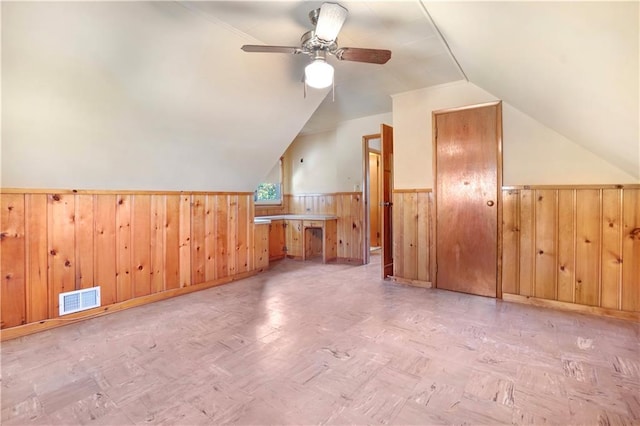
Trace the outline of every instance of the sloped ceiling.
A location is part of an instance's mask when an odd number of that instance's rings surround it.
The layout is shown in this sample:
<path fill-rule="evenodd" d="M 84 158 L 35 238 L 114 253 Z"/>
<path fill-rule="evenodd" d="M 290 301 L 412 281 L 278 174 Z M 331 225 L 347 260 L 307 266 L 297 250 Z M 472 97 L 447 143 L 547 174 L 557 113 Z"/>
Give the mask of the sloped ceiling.
<path fill-rule="evenodd" d="M 2 186 L 30 188 L 201 190 L 231 190 L 252 191 L 295 137 L 329 90 L 310 92 L 305 100 L 298 85 L 283 77 L 291 73 L 291 64 L 284 61 L 265 61 L 241 51 L 240 45 L 259 41 L 216 19 L 199 14 L 176 2 L 2 2 Z"/>
<path fill-rule="evenodd" d="M 525 113 L 640 180 L 639 39 L 639 2 L 541 2 L 427 2 L 426 6 L 470 81 L 511 104 Z"/>
<path fill-rule="evenodd" d="M 384 48 L 394 51 L 386 66 L 332 61 L 336 68 L 336 102 L 325 91 L 310 90 L 304 99 L 301 78 L 307 58 L 299 55 L 249 54 L 240 51 L 241 44 L 298 45 L 300 36 L 311 27 L 306 14 L 322 4 L 318 1 L 132 2 L 2 2 L 2 186 L 212 190 L 252 190 L 299 132 L 310 133 L 334 128 L 340 121 L 391 111 L 391 94 L 464 79 L 425 11 L 426 7 L 469 80 L 640 180 L 638 88 L 638 2 L 424 2 L 412 1 L 343 1 L 350 12 L 339 38 L 340 46 Z"/>

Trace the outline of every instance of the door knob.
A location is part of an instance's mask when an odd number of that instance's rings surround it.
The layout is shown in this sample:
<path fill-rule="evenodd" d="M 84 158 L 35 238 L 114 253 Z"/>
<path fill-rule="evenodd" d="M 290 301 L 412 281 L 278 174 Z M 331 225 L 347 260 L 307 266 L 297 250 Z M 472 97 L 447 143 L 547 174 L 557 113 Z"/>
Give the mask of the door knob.
<path fill-rule="evenodd" d="M 490 200 L 488 202 L 487 200 L 487 205 L 490 207 L 494 205 L 494 201 Z"/>

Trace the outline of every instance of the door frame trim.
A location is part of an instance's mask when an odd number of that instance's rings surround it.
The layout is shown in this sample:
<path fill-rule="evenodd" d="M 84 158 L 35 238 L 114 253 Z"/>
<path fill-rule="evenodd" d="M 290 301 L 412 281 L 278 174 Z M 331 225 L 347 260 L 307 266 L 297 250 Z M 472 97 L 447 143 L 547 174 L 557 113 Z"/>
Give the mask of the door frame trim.
<path fill-rule="evenodd" d="M 438 115 L 472 109 L 487 107 L 492 106 L 497 106 L 498 111 L 496 123 L 497 145 L 497 200 L 496 204 L 497 212 L 497 233 L 496 237 L 497 241 L 496 284 L 496 299 L 502 299 L 502 230 L 503 213 L 502 208 L 503 158 L 503 140 L 502 117 L 502 100 L 483 103 L 468 105 L 458 107 L 436 110 L 432 111 L 431 119 L 432 121 L 432 158 L 433 180 L 433 228 L 434 236 L 433 240 L 434 244 L 430 253 L 431 274 L 433 287 L 438 288 L 437 283 L 437 225 L 438 223 L 437 216 L 437 133 L 436 116 Z"/>

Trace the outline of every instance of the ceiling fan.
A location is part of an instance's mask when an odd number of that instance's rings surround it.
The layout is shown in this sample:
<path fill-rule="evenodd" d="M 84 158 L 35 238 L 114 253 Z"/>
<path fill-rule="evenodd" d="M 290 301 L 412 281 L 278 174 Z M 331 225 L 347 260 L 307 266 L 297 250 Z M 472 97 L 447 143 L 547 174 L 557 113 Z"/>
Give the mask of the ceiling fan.
<path fill-rule="evenodd" d="M 332 55 L 342 61 L 352 61 L 379 64 L 384 64 L 391 58 L 391 51 L 387 50 L 366 48 L 338 47 L 337 37 L 347 17 L 348 10 L 337 3 L 323 3 L 321 7 L 310 12 L 309 17 L 315 28 L 303 34 L 300 47 L 257 45 L 243 45 L 241 49 L 246 52 L 274 53 L 305 54 L 312 58 L 312 62 L 305 67 L 305 75 L 304 79 L 305 85 L 316 88 L 325 88 L 333 84 L 333 67 L 327 63 L 327 55 Z"/>

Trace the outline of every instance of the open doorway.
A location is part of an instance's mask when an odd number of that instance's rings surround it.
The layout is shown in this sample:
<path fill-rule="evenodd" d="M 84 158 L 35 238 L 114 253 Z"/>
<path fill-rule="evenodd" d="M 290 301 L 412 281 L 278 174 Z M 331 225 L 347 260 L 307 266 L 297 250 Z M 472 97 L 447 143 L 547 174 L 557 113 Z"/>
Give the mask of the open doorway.
<path fill-rule="evenodd" d="M 365 201 L 365 239 L 364 252 L 365 263 L 371 263 L 370 255 L 380 255 L 382 240 L 381 194 L 380 194 L 382 170 L 381 169 L 382 162 L 381 155 L 381 134 L 372 134 L 363 136 L 363 167 L 364 171 L 363 176 L 363 190 Z"/>
<path fill-rule="evenodd" d="M 365 264 L 371 263 L 371 255 L 380 256 L 381 275 L 383 279 L 393 275 L 393 256 L 392 243 L 393 239 L 392 224 L 393 155 L 393 129 L 390 125 L 381 124 L 381 133 L 363 136 L 363 184 L 364 212 L 364 231 L 363 258 Z M 376 158 L 376 175 L 372 174 L 372 160 Z M 376 234 L 376 238 L 372 238 L 372 233 Z M 378 187 L 377 192 L 371 189 Z M 371 155 L 377 153 L 378 157 Z M 374 224 L 377 218 L 378 223 Z M 376 242 L 379 246 L 374 245 Z"/>

